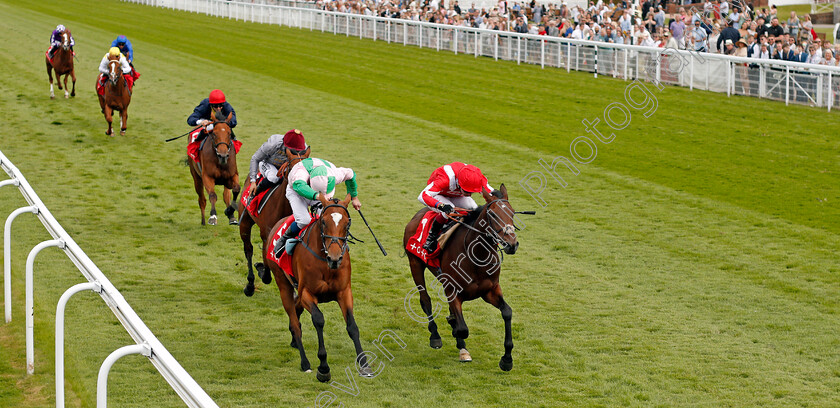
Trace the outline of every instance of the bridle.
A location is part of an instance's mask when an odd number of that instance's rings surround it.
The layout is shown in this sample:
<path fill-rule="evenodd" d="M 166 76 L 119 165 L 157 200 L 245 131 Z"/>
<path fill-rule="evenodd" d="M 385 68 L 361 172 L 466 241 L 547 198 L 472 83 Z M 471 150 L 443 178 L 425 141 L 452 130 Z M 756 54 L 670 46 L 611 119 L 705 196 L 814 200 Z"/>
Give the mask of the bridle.
<path fill-rule="evenodd" d="M 112 85 L 116 85 L 122 73 L 120 70 L 120 64 L 119 60 L 109 60 L 108 65 L 110 69 L 109 75 L 109 79 Z"/>
<path fill-rule="evenodd" d="M 213 147 L 216 154 L 218 158 L 226 159 L 230 154 L 230 150 L 234 149 L 233 144 L 233 140 L 234 139 L 230 138 L 227 143 L 223 142 L 216 142 L 216 135 L 215 131 L 216 131 L 215 125 L 221 123 L 227 124 L 226 122 L 217 120 L 213 122 L 214 129 L 210 133 L 213 138 Z M 224 145 L 228 147 L 228 153 L 223 155 L 219 152 L 218 147 Z"/>
<path fill-rule="evenodd" d="M 507 199 L 500 198 L 489 202 L 484 207 L 483 211 L 490 220 L 490 231 L 485 230 L 481 230 L 454 218 L 452 219 L 456 222 L 476 233 L 481 237 L 488 237 L 490 241 L 494 244 L 496 252 L 508 249 L 511 245 L 502 238 L 511 234 L 515 240 L 516 236 L 515 231 L 519 229 L 514 225 L 506 224 L 496 229 L 493 228 L 495 223 L 501 224 L 501 218 L 492 211 L 491 206 L 497 203 L 510 203 Z M 468 249 L 467 236 L 468 234 L 464 234 L 464 247 Z M 481 217 L 480 214 L 476 221 L 477 223 Z"/>
<path fill-rule="evenodd" d="M 325 262 L 329 264 L 330 260 L 325 256 L 328 254 L 327 249 L 333 244 L 339 244 L 341 247 L 341 254 L 336 264 L 340 265 L 344 255 L 347 251 L 349 247 L 348 243 L 355 243 L 354 241 L 362 242 L 353 236 L 350 232 L 350 227 L 352 223 L 348 208 L 339 204 L 335 203 L 322 208 L 318 222 L 320 233 L 320 241 L 322 245 L 318 254 L 312 249 L 306 243 L 311 232 L 312 228 L 307 228 L 299 243 L 311 253 L 317 259 Z M 325 234 L 326 228 L 325 224 L 326 220 L 325 214 L 328 209 L 333 207 L 338 208 L 346 214 L 348 220 L 344 236 L 336 236 Z M 324 253 L 323 257 L 320 253 Z M 326 242 L 329 238 L 329 243 Z"/>
<path fill-rule="evenodd" d="M 69 41 L 70 36 L 66 31 L 62 33 L 62 47 L 65 51 L 69 49 L 70 45 L 70 39 Z"/>

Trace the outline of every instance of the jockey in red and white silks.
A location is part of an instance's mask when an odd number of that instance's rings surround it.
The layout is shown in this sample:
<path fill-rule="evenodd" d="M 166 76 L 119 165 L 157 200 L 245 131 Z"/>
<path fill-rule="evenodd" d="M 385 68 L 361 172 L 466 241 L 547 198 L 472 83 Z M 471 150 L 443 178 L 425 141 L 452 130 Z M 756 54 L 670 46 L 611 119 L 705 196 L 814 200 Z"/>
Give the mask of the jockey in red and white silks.
<path fill-rule="evenodd" d="M 486 178 L 477 167 L 459 162 L 454 162 L 438 168 L 432 172 L 426 187 L 420 194 L 418 198 L 423 204 L 428 206 L 433 211 L 437 212 L 438 216 L 434 218 L 429 235 L 424 246 L 427 251 L 433 252 L 438 233 L 448 217 L 447 214 L 453 212 L 455 208 L 461 208 L 467 210 L 472 210 L 478 207 L 477 203 L 471 198 L 471 194 L 481 192 L 483 188 L 490 192 L 495 191 L 489 184 Z"/>

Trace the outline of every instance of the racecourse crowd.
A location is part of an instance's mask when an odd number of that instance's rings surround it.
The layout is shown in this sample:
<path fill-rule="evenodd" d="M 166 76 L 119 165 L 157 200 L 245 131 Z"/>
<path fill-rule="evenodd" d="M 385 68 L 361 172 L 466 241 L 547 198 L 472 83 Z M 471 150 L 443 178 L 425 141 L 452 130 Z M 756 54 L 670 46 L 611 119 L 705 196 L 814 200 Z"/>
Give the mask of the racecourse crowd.
<path fill-rule="evenodd" d="M 757 9 L 738 0 L 731 4 L 726 0 L 708 0 L 696 7 L 681 7 L 672 15 L 665 14 L 666 0 L 644 0 L 638 14 L 633 9 L 633 3 L 626 0 L 589 2 L 586 8 L 578 6 L 570 7 L 566 2 L 542 4 L 532 0 L 528 3 L 501 0 L 491 8 L 476 8 L 473 2 L 469 8 L 463 8 L 458 0 L 317 0 L 316 7 L 322 10 L 468 27 L 614 43 L 682 49 L 760 59 L 771 59 L 836 66 L 840 60 L 840 44 L 832 45 L 831 40 L 822 41 L 816 34 L 808 14 L 800 19 L 794 11 L 786 21 L 780 21 L 775 7 Z"/>

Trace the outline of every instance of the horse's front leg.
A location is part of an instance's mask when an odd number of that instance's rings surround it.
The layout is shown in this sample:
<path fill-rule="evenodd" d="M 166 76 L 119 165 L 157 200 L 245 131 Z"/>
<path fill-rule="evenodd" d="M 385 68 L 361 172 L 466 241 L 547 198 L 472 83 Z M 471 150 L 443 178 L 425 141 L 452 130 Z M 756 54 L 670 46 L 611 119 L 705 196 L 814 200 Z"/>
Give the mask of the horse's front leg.
<path fill-rule="evenodd" d="M 105 103 L 104 112 L 105 120 L 106 120 L 108 124 L 108 128 L 105 134 L 111 136 L 113 133 L 112 127 L 113 113 L 113 109 Z"/>
<path fill-rule="evenodd" d="M 238 174 L 235 174 L 232 179 L 228 184 L 223 196 L 227 206 L 224 213 L 229 219 L 229 225 L 237 225 L 237 220 L 234 216 L 236 207 L 237 199 L 241 190 L 239 184 Z"/>
<path fill-rule="evenodd" d="M 127 107 L 122 107 L 124 108 L 120 111 L 121 123 L 121 128 L 120 135 L 124 136 L 126 134 L 127 124 L 127 118 L 128 116 L 127 111 Z"/>
<path fill-rule="evenodd" d="M 456 341 L 456 346 L 459 350 L 459 360 L 462 362 L 468 362 L 472 361 L 471 357 L 466 348 L 465 340 L 469 335 L 469 331 L 463 317 L 462 308 L 462 300 L 457 296 L 449 303 L 450 309 L 450 315 L 447 319 L 452 328 L 452 334 Z"/>
<path fill-rule="evenodd" d="M 356 355 L 355 363 L 360 376 L 372 378 L 376 375 L 368 364 L 360 342 L 360 337 L 359 330 L 355 321 L 353 311 L 353 301 L 351 289 L 349 287 L 338 294 L 337 299 L 346 323 L 346 329 L 349 336 L 354 344 Z"/>
<path fill-rule="evenodd" d="M 513 362 L 511 354 L 513 347 L 511 323 L 512 319 L 512 308 L 504 301 L 500 286 L 497 284 L 493 289 L 485 294 L 482 298 L 487 302 L 500 310 L 505 326 L 505 335 L 504 344 L 505 352 L 499 363 L 499 367 L 504 371 L 510 371 L 513 366 Z"/>
<path fill-rule="evenodd" d="M 302 331 L 299 319 L 300 315 L 294 294 L 294 289 L 287 279 L 283 276 L 284 272 L 276 264 L 272 263 L 270 267 L 275 276 L 276 283 L 279 289 L 283 306 L 289 318 L 289 327 L 292 337 L 291 346 L 299 350 L 301 361 L 300 366 L 302 371 L 307 372 L 311 372 L 311 366 L 309 361 L 305 354 L 302 339 Z"/>
<path fill-rule="evenodd" d="M 207 175 L 207 170 L 205 167 L 205 171 L 202 176 L 203 182 L 204 187 L 208 194 L 209 202 L 210 200 L 211 206 L 210 216 L 208 219 L 208 225 L 217 225 L 217 213 L 215 207 L 217 200 L 217 195 L 215 191 L 215 184 L 214 180 Z"/>
<path fill-rule="evenodd" d="M 243 214 L 239 227 L 240 233 L 240 237 L 243 243 L 243 249 L 247 262 L 248 271 L 247 278 L 248 283 L 246 285 L 244 289 L 244 294 L 249 297 L 253 295 L 255 288 L 254 284 L 255 278 L 253 271 L 252 261 L 253 251 L 253 245 L 251 241 L 251 230 L 254 224 L 253 220 L 249 214 Z"/>
<path fill-rule="evenodd" d="M 324 342 L 323 331 L 325 324 L 324 316 L 318 307 L 316 299 L 306 290 L 302 289 L 300 295 L 300 300 L 305 308 L 311 313 L 313 324 L 316 330 L 319 344 L 319 348 L 317 353 L 320 363 L 317 370 L 316 377 L 320 382 L 328 382 L 331 378 L 330 369 L 327 362 L 327 354 Z M 302 350 L 302 342 L 300 345 Z"/>
<path fill-rule="evenodd" d="M 72 91 L 70 95 L 71 97 L 75 97 L 75 85 L 76 81 L 75 70 L 71 70 L 72 84 Z"/>
<path fill-rule="evenodd" d="M 54 92 L 54 88 L 52 70 L 52 66 L 49 61 L 50 60 L 46 60 L 46 69 L 48 74 L 50 86 L 50 98 L 53 99 L 55 98 Z"/>
<path fill-rule="evenodd" d="M 67 83 L 70 76 L 69 74 L 65 74 L 63 78 L 64 86 L 64 91 L 66 100 L 67 99 L 70 97 L 70 92 L 69 94 Z"/>

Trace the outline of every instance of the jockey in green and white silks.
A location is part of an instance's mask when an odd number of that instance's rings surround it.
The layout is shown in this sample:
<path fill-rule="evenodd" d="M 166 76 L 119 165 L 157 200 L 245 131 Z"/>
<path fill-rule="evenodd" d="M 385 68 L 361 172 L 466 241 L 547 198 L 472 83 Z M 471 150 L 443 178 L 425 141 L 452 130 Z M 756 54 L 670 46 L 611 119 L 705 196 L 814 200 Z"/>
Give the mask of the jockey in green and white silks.
<path fill-rule="evenodd" d="M 278 252 L 282 252 L 288 239 L 296 236 L 300 230 L 311 222 L 311 218 L 308 207 L 320 202 L 319 195 L 329 200 L 335 193 L 336 185 L 344 182 L 348 193 L 352 198 L 352 204 L 355 209 L 359 210 L 361 206 L 358 196 L 356 179 L 354 171 L 349 168 L 337 167 L 326 160 L 315 158 L 307 158 L 294 165 L 290 171 L 286 192 L 286 196 L 292 208 L 295 220 L 285 232 L 277 246 Z"/>

